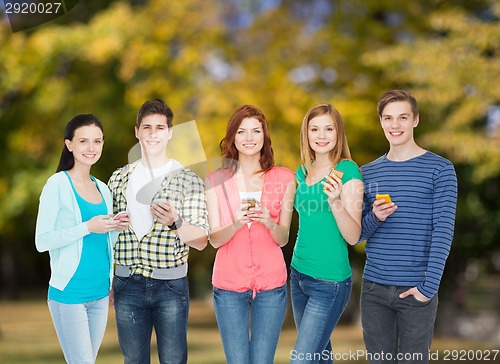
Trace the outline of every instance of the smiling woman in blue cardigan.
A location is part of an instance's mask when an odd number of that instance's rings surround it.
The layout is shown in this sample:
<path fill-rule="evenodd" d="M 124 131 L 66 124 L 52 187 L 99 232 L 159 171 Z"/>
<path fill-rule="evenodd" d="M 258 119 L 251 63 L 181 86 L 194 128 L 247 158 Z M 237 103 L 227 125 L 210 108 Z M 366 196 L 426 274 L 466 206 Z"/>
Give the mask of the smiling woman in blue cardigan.
<path fill-rule="evenodd" d="M 36 249 L 40 252 L 48 251 L 50 256 L 51 275 L 48 292 L 48 305 L 65 358 L 68 363 L 94 363 L 103 338 L 107 321 L 109 296 L 113 265 L 113 246 L 118 235 L 115 231 L 126 229 L 129 223 L 128 217 L 121 220 L 112 220 L 112 198 L 106 185 L 89 174 L 91 167 L 100 159 L 104 140 L 102 123 L 92 114 L 82 114 L 73 118 L 66 127 L 64 137 L 64 146 L 57 172 L 48 179 L 41 194 L 35 234 Z"/>

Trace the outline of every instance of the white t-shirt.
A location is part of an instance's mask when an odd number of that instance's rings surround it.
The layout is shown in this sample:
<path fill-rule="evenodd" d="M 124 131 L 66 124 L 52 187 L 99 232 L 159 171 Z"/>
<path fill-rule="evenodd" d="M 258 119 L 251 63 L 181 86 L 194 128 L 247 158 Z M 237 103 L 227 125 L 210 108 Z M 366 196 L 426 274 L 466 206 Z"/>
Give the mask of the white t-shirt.
<path fill-rule="evenodd" d="M 131 225 L 139 241 L 152 229 L 153 223 L 153 216 L 151 213 L 150 208 L 153 196 L 157 193 L 160 188 L 164 176 L 169 173 L 172 167 L 172 159 L 168 163 L 161 167 L 152 169 L 145 167 L 142 163 L 138 163 L 136 167 L 131 174 L 129 180 L 126 193 L 127 205 L 128 212 L 130 210 Z"/>

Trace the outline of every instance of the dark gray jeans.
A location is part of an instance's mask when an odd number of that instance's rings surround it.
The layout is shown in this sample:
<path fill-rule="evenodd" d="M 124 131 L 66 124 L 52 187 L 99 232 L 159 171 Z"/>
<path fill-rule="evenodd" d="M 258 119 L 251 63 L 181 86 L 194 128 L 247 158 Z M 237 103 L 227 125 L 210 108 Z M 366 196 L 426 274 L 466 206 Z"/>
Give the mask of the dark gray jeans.
<path fill-rule="evenodd" d="M 438 302 L 437 294 L 430 300 L 426 302 L 420 302 L 411 295 L 401 300 L 398 295 L 412 287 L 404 287 L 383 285 L 368 281 L 363 281 L 361 293 L 361 314 L 363 335 L 367 352 L 367 359 L 370 364 L 378 364 L 429 363 L 429 352 L 432 340 Z"/>

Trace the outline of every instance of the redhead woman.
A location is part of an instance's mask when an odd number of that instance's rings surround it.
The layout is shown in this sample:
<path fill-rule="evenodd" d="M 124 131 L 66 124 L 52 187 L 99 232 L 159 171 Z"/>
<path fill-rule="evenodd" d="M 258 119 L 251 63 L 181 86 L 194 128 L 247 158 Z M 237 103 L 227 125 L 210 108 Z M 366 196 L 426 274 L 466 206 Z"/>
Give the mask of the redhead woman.
<path fill-rule="evenodd" d="M 289 169 L 274 166 L 274 157 L 267 120 L 261 110 L 252 105 L 245 105 L 238 108 L 230 118 L 225 136 L 220 143 L 224 165 L 206 178 L 209 221 L 211 229 L 210 242 L 217 250 L 212 277 L 215 312 L 227 363 L 232 364 L 269 364 L 274 362 L 274 357 L 285 314 L 287 298 L 287 271 L 281 248 L 288 242 L 295 189 L 294 173 Z"/>

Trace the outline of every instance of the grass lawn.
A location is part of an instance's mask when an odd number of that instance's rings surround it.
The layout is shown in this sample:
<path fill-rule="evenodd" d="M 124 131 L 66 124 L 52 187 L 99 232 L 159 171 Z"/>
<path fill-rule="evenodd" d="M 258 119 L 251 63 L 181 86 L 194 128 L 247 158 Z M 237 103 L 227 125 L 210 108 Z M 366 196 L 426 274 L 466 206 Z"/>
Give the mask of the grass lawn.
<path fill-rule="evenodd" d="M 40 301 L 0 302 L 0 310 L 2 319 L 0 323 L 0 363 L 7 364 L 65 364 L 52 324 L 46 301 Z M 196 363 L 217 364 L 225 362 L 223 351 L 212 307 L 210 301 L 191 301 L 188 337 L 189 351 L 189 363 Z M 364 350 L 361 329 L 357 324 L 353 326 L 338 326 L 332 336 L 334 347 L 336 353 L 345 355 L 346 360 L 336 360 L 336 363 L 346 363 L 351 362 L 366 363 L 364 355 L 358 356 L 356 361 L 348 354 Z M 113 309 L 110 309 L 109 319 L 106 333 L 97 360 L 97 364 L 113 364 L 124 363 L 118 344 Z M 432 360 L 433 363 L 448 363 L 460 360 L 452 360 L 451 351 L 448 360 L 444 360 L 445 350 L 463 350 L 467 356 L 469 349 L 479 350 L 484 357 L 488 348 L 476 343 L 440 338 L 435 338 L 431 352 L 439 354 L 439 360 Z M 296 335 L 296 331 L 288 318 L 281 335 L 276 355 L 276 363 L 288 363 Z M 489 361 L 481 361 L 485 363 L 500 362 L 500 353 L 494 361 L 492 354 Z M 153 347 L 152 363 L 158 363 L 156 352 Z M 470 363 L 479 362 L 474 360 L 465 360 Z"/>

